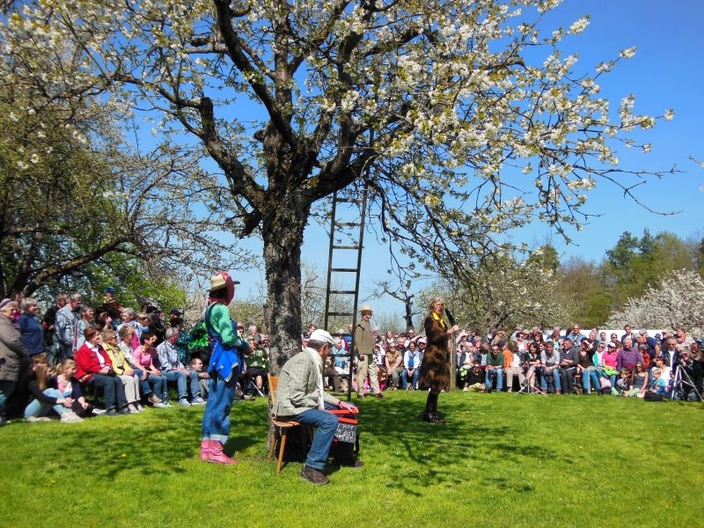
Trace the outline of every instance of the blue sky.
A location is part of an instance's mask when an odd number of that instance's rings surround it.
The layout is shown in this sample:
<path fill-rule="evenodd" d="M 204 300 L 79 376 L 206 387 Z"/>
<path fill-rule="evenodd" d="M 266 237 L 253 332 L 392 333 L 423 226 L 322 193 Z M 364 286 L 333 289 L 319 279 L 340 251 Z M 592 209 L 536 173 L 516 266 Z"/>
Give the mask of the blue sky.
<path fill-rule="evenodd" d="M 704 18 L 704 2 L 697 0 L 566 0 L 550 19 L 565 27 L 582 15 L 591 14 L 590 25 L 582 35 L 570 38 L 566 44 L 579 54 L 578 69 L 592 73 L 597 63 L 618 57 L 620 50 L 634 46 L 638 49 L 635 58 L 621 63 L 615 71 L 599 80 L 603 94 L 611 100 L 613 108 L 629 93 L 636 94 L 635 112 L 660 116 L 669 108 L 676 110 L 673 121 L 660 121 L 654 130 L 648 132 L 645 141 L 652 143 L 652 151 L 646 156 L 632 149 L 619 149 L 619 156 L 625 169 L 667 170 L 675 166 L 682 173 L 648 181 L 636 191 L 638 198 L 653 209 L 664 212 L 681 211 L 674 215 L 655 215 L 642 208 L 608 182 L 602 182 L 589 195 L 587 210 L 602 217 L 591 219 L 581 232 L 572 231 L 573 244 L 568 246 L 545 225 L 537 224 L 521 232 L 527 244 L 537 246 L 550 239 L 561 254 L 561 260 L 576 256 L 599 262 L 625 230 L 639 237 L 647 227 L 654 234 L 663 231 L 673 232 L 682 238 L 704 237 L 704 215 L 702 211 L 704 179 L 704 170 L 689 157 L 704 161 L 704 143 L 701 139 L 704 122 L 704 33 L 701 29 Z M 385 280 L 388 258 L 384 248 L 376 246 L 374 237 L 367 235 L 363 260 L 361 301 L 368 300 L 374 281 Z M 313 264 L 324 277 L 327 268 L 328 238 L 321 228 L 309 226 L 303 250 L 303 260 Z M 243 283 L 238 290 L 238 297 L 256 296 L 264 281 L 263 271 L 253 269 L 247 273 L 238 273 Z M 403 304 L 390 298 L 370 301 L 376 305 L 378 313 L 403 313 Z"/>

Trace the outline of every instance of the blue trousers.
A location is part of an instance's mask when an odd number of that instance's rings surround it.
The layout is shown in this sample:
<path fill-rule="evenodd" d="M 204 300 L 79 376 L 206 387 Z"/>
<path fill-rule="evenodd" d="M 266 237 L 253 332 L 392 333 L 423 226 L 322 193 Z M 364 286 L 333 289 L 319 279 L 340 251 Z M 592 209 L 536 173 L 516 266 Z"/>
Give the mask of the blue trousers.
<path fill-rule="evenodd" d="M 183 399 L 187 399 L 186 380 L 187 376 L 186 372 L 169 370 L 171 371 L 162 371 L 161 375 L 166 381 L 163 388 L 162 398 L 163 402 L 168 400 L 167 381 L 176 381 L 179 400 Z"/>
<path fill-rule="evenodd" d="M 24 414 L 26 418 L 31 416 L 34 417 L 38 417 L 47 416 L 52 408 L 60 415 L 72 409 L 67 408 L 60 404 L 53 405 L 49 403 L 34 399 L 26 406 Z M 64 395 L 60 390 L 48 388 L 42 392 L 47 396 L 59 399 L 63 399 Z"/>
<path fill-rule="evenodd" d="M 228 440 L 230 432 L 230 413 L 235 394 L 240 369 L 238 365 L 233 370 L 232 374 L 228 381 L 221 377 L 215 372 L 210 373 L 211 377 L 209 381 L 209 393 L 207 402 L 204 413 L 202 428 L 202 440 L 218 440 L 224 445 Z"/>
<path fill-rule="evenodd" d="M 324 410 L 316 409 L 310 409 L 296 416 L 295 420 L 303 424 L 312 425 L 316 428 L 311 447 L 308 453 L 305 464 L 310 467 L 322 471 L 325 466 L 338 424 L 338 417 Z M 326 403 L 325 406 L 328 409 L 334 409 L 335 407 Z"/>
<path fill-rule="evenodd" d="M 94 374 L 90 383 L 103 389 L 106 406 L 106 410 L 110 410 L 112 409 L 119 410 L 127 405 L 124 389 L 121 379 L 117 376 L 111 376 L 100 374 Z"/>
<path fill-rule="evenodd" d="M 582 385 L 585 392 L 591 392 L 590 385 L 590 381 L 596 391 L 601 390 L 601 386 L 598 378 L 596 370 L 593 368 L 589 368 L 586 370 L 582 371 Z"/>

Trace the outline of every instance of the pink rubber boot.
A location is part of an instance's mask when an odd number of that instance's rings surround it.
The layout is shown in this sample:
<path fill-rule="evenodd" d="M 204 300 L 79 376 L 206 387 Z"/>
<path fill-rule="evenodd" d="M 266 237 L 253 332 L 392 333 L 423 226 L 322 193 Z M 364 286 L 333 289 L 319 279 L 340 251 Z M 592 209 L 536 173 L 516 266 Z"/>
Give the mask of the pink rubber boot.
<path fill-rule="evenodd" d="M 214 440 L 210 441 L 209 450 L 205 454 L 205 458 L 203 458 L 203 452 L 201 452 L 201 456 L 203 460 L 209 462 L 213 463 L 226 464 L 235 464 L 238 462 L 236 459 L 228 457 L 223 451 L 223 446 L 218 440 Z"/>
<path fill-rule="evenodd" d="M 212 451 L 212 441 L 210 440 L 202 440 L 201 443 L 201 449 L 200 456 L 202 461 L 207 461 L 208 458 Z"/>

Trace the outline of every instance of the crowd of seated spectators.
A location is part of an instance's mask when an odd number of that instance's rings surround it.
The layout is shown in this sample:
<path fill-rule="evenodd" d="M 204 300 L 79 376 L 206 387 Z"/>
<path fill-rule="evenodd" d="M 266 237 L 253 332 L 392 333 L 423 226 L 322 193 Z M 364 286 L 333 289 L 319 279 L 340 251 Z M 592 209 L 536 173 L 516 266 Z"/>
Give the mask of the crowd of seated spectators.
<path fill-rule="evenodd" d="M 703 340 L 692 338 L 684 327 L 678 326 L 675 330 L 650 333 L 646 330 L 634 331 L 629 324 L 622 331 L 608 332 L 594 328 L 584 334 L 577 324 L 565 330 L 555 327 L 546 332 L 538 328 L 528 330 L 520 326 L 510 333 L 501 328 L 483 335 L 478 331 L 460 331 L 453 344 L 456 356 L 456 385 L 459 390 L 482 392 L 528 392 L 548 394 L 613 395 L 651 399 L 701 400 L 704 371 Z M 384 391 L 417 390 L 419 369 L 425 347 L 425 337 L 411 329 L 406 333 L 382 332 L 377 329 L 375 335 L 374 360 L 379 368 L 379 379 Z M 354 373 L 355 357 L 350 352 L 350 344 L 342 330 L 338 330 L 337 346 L 328 359 L 327 382 L 330 390 L 340 390 L 334 374 L 348 379 L 351 360 Z M 353 391 L 357 391 L 354 374 L 351 381 Z M 368 383 L 359 392 L 369 392 Z"/>
<path fill-rule="evenodd" d="M 208 337 L 201 322 L 189 332 L 184 329 L 181 311 L 173 308 L 166 319 L 157 303 L 148 300 L 137 310 L 119 305 L 113 288 L 107 288 L 100 306 L 84 306 L 81 294 L 60 295 L 53 306 L 39 319 L 36 300 L 27 298 L 10 305 L 18 307 L 7 311 L 9 322 L 8 331 L 16 333 L 26 352 L 12 394 L 3 407 L 3 421 L 6 410 L 13 418 L 24 417 L 28 422 L 48 421 L 54 418 L 66 422 L 76 422 L 100 414 L 115 416 L 142 412 L 147 405 L 157 408 L 171 407 L 169 394 L 175 394 L 179 406 L 204 405 L 206 401 L 209 376 L 205 367 L 209 359 Z M 239 398 L 267 394 L 268 340 L 252 326 L 250 336 L 253 352 L 247 359 L 249 368 L 239 381 Z"/>
<path fill-rule="evenodd" d="M 147 404 L 156 408 L 170 407 L 169 391 L 175 392 L 179 406 L 204 405 L 207 399 L 209 350 L 207 333 L 201 321 L 186 333 L 179 309 L 172 310 L 166 320 L 158 304 L 147 301 L 139 310 L 119 305 L 112 288 L 106 288 L 103 303 L 96 307 L 83 306 L 80 294 L 61 295 L 40 321 L 37 315 L 37 303 L 32 299 L 21 299 L 13 316 L 20 339 L 27 349 L 29 362 L 11 401 L 28 421 L 45 421 L 55 417 L 64 422 L 75 422 L 98 414 L 119 415 L 142 412 Z M 690 337 L 683 326 L 651 334 L 646 330 L 635 331 L 628 325 L 621 331 L 604 331 L 594 328 L 584 334 L 577 323 L 566 330 L 555 327 L 546 332 L 536 327 L 529 331 L 520 325 L 512 333 L 500 328 L 488 333 L 462 330 L 453 341 L 457 389 L 464 391 L 491 392 L 530 392 L 546 394 L 616 395 L 649 399 L 701 400 L 704 369 L 703 341 Z M 375 331 L 374 361 L 382 391 L 416 390 L 427 339 L 410 328 L 405 332 Z M 269 349 L 268 336 L 261 333 L 256 325 L 240 325 L 237 331 L 246 336 L 252 352 L 246 358 L 247 367 L 238 379 L 237 398 L 247 400 L 268 395 Z M 368 381 L 358 391 L 355 373 L 357 359 L 351 352 L 351 323 L 346 331 L 339 329 L 324 371 L 327 387 L 337 393 L 370 391 Z M 311 325 L 302 337 L 302 347 L 315 326 Z M 99 397 L 102 409 L 90 403 Z"/>

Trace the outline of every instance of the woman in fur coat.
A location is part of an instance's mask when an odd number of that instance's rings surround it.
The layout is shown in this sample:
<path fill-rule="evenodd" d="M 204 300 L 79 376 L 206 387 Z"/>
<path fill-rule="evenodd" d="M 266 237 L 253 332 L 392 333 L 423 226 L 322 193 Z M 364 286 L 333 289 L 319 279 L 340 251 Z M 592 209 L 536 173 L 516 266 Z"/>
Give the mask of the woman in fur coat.
<path fill-rule="evenodd" d="M 456 325 L 449 329 L 443 317 L 445 305 L 443 299 L 436 297 L 431 302 L 429 306 L 430 312 L 423 323 L 427 340 L 427 346 L 422 360 L 419 381 L 419 387 L 429 390 L 426 407 L 421 419 L 428 422 L 437 423 L 444 421 L 437 413 L 437 403 L 439 393 L 444 390 L 448 392 L 450 387 L 451 365 L 450 361 L 449 340 L 460 328 Z"/>

